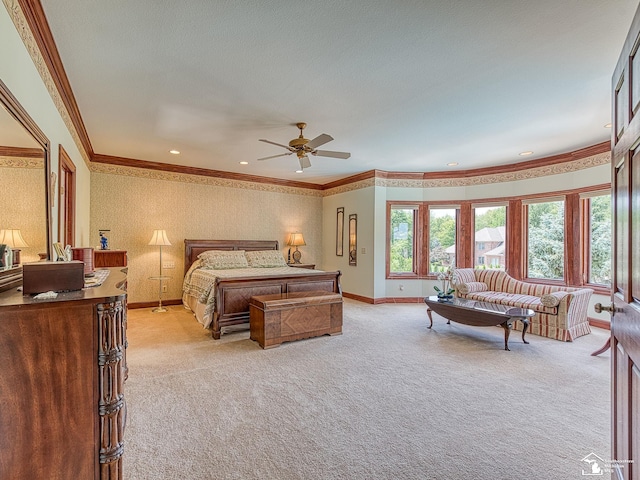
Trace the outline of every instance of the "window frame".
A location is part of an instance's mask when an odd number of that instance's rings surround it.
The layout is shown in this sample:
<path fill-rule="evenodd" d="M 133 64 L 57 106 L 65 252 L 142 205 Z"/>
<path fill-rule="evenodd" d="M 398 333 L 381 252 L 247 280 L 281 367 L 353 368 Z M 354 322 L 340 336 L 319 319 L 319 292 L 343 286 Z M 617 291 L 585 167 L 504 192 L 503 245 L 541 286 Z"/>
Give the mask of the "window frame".
<path fill-rule="evenodd" d="M 454 246 L 455 244 L 454 268 L 458 267 L 460 249 L 460 221 L 461 215 L 460 206 L 458 203 L 452 204 L 451 202 L 441 203 L 425 203 L 425 224 L 426 242 L 424 245 L 424 249 L 426 252 L 426 257 L 424 260 L 423 270 L 424 274 L 427 278 L 437 278 L 440 272 L 431 272 L 430 267 L 431 247 L 430 228 L 431 210 L 454 210 L 455 233 Z"/>
<path fill-rule="evenodd" d="M 386 225 L 386 279 L 401 278 L 420 278 L 419 270 L 420 260 L 421 256 L 419 250 L 420 243 L 418 238 L 419 232 L 423 231 L 422 224 L 422 218 L 420 202 L 404 202 L 400 201 L 396 202 L 387 202 Z M 391 272 L 391 214 L 392 210 L 405 210 L 410 208 L 414 210 L 413 227 L 413 246 L 413 264 L 411 272 Z"/>
<path fill-rule="evenodd" d="M 506 272 L 509 264 L 508 248 L 509 242 L 509 231 L 508 227 L 509 223 L 509 202 L 479 202 L 471 204 L 471 218 L 472 222 L 471 229 L 472 234 L 471 245 L 471 265 L 474 269 L 476 267 L 475 260 L 475 253 L 476 223 L 475 225 L 476 217 L 476 210 L 478 209 L 496 207 L 501 207 L 505 209 L 505 237 L 504 241 L 505 247 L 504 261 L 505 265 L 504 270 Z M 478 250 L 486 250 L 485 248 L 481 249 Z"/>
<path fill-rule="evenodd" d="M 568 202 L 566 197 L 553 195 L 548 197 L 537 197 L 524 201 L 522 206 L 523 210 L 523 219 L 522 226 L 523 232 L 522 255 L 523 258 L 522 265 L 523 280 L 532 283 L 541 283 L 557 285 L 566 285 L 568 273 L 568 246 L 574 237 L 571 231 L 568 231 L 569 222 L 567 216 Z M 561 202 L 562 201 L 564 222 L 563 227 L 563 275 L 561 279 L 538 277 L 529 277 L 529 206 L 548 203 Z"/>
<path fill-rule="evenodd" d="M 506 206 L 505 253 L 505 270 L 511 277 L 533 283 L 591 288 L 600 294 L 610 294 L 611 289 L 603 285 L 589 284 L 584 274 L 584 253 L 589 244 L 585 239 L 585 212 L 582 197 L 611 193 L 611 183 L 606 183 L 577 189 L 524 195 L 520 197 L 505 197 L 465 200 L 425 201 L 403 201 L 387 200 L 386 279 L 409 279 L 432 280 L 436 278 L 436 274 L 427 272 L 429 264 L 429 213 L 431 207 L 447 208 L 456 208 L 456 268 L 474 268 L 473 249 L 475 234 L 475 220 L 474 209 L 493 205 Z M 526 269 L 527 235 L 526 228 L 528 222 L 526 205 L 535 203 L 563 199 L 565 208 L 564 269 L 564 278 L 560 280 L 529 278 L 525 277 Z M 418 207 L 414 222 L 414 271 L 410 273 L 390 273 L 390 212 L 392 207 L 405 207 L 409 205 Z"/>
<path fill-rule="evenodd" d="M 590 282 L 591 270 L 591 200 L 597 197 L 611 195 L 611 190 L 604 190 L 598 191 L 586 192 L 580 195 L 581 235 L 581 264 L 582 282 L 585 287 L 592 288 L 596 293 L 603 294 L 610 294 L 611 288 L 605 284 Z"/>

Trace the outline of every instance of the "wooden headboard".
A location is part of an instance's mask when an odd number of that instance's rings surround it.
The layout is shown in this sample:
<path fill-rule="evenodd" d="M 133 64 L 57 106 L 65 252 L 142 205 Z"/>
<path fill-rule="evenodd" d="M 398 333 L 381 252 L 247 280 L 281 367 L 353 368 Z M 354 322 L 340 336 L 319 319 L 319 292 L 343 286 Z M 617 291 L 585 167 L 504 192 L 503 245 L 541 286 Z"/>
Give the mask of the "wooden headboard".
<path fill-rule="evenodd" d="M 198 240 L 184 239 L 185 249 L 184 273 L 185 275 L 192 264 L 197 258 L 200 253 L 209 250 L 242 250 L 249 251 L 272 250 L 278 250 L 278 241 L 252 240 Z"/>

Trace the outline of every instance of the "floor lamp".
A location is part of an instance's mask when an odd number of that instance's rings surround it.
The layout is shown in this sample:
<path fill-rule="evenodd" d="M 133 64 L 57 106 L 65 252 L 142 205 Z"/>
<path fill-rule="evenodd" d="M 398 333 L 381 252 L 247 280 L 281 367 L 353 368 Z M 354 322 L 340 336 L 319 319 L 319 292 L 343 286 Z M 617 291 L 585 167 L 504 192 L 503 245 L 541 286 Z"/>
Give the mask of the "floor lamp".
<path fill-rule="evenodd" d="M 159 246 L 160 250 L 159 276 L 155 277 L 151 277 L 151 279 L 157 279 L 159 282 L 159 303 L 158 307 L 154 308 L 151 312 L 158 313 L 166 312 L 168 310 L 162 306 L 162 288 L 163 280 L 170 278 L 162 275 L 162 246 L 170 246 L 171 244 L 168 239 L 165 230 L 161 229 L 162 230 L 154 230 L 151 240 L 148 245 Z"/>

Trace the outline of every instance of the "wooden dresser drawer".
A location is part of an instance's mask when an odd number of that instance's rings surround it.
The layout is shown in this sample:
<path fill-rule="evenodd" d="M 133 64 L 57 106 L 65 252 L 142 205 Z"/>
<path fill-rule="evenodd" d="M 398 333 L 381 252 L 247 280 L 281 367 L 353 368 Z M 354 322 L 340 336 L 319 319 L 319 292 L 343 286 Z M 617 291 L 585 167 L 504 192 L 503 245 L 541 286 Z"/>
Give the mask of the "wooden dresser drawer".
<path fill-rule="evenodd" d="M 94 256 L 95 268 L 114 267 L 122 267 L 127 266 L 127 251 L 121 250 L 94 250 Z"/>

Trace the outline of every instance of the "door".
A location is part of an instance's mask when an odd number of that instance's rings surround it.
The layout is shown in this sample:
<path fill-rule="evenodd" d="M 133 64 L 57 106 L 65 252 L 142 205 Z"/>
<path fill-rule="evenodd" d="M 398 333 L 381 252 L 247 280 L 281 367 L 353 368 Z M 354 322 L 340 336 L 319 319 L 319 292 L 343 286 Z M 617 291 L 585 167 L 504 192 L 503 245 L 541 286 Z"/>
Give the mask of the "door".
<path fill-rule="evenodd" d="M 75 246 L 75 195 L 76 185 L 75 175 L 76 167 L 64 148 L 60 144 L 59 149 L 59 170 L 58 174 L 59 180 L 59 200 L 58 204 L 59 226 L 59 240 L 63 246 L 70 245 Z"/>
<path fill-rule="evenodd" d="M 613 267 L 612 304 L 605 308 L 611 311 L 612 416 L 612 454 L 613 479 L 640 480 L 640 250 L 640 53 L 638 49 L 640 38 L 640 11 L 637 11 L 614 72 L 612 82 L 612 184 L 613 206 Z"/>

